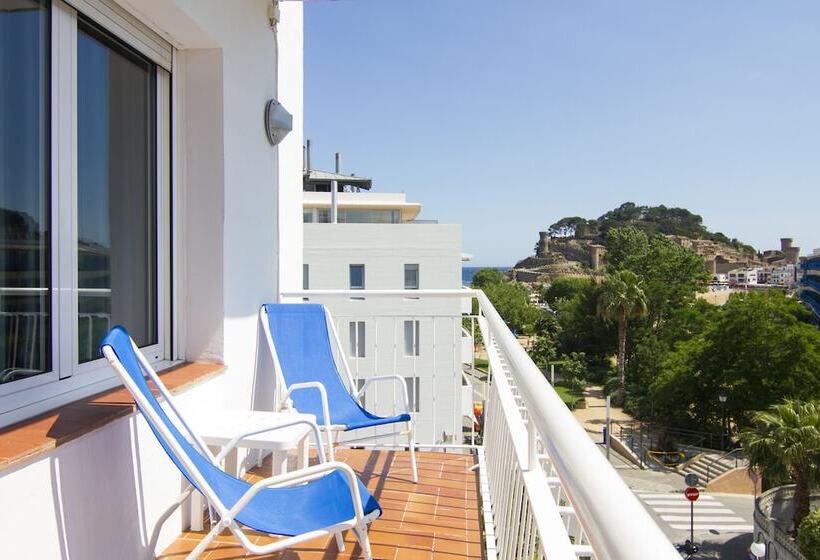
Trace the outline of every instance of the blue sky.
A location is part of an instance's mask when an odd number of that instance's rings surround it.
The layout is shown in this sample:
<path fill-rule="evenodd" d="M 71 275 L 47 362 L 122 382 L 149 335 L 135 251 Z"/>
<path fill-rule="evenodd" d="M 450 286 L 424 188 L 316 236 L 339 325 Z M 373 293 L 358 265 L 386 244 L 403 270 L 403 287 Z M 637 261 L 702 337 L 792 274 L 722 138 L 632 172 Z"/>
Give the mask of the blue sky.
<path fill-rule="evenodd" d="M 762 248 L 777 247 L 779 236 L 793 236 L 806 253 L 820 244 L 820 4 L 816 0 L 779 2 L 747 0 L 610 1 L 488 0 L 318 0 L 305 3 L 305 112 L 307 137 L 312 141 L 314 167 L 332 169 L 333 152 L 342 151 L 344 171 L 374 177 L 374 190 L 407 192 L 409 199 L 423 203 L 422 218 L 463 224 L 465 252 L 473 254 L 476 265 L 508 265 L 530 253 L 540 231 L 567 214 L 595 217 L 625 201 L 685 207 L 703 216 L 706 226 Z"/>

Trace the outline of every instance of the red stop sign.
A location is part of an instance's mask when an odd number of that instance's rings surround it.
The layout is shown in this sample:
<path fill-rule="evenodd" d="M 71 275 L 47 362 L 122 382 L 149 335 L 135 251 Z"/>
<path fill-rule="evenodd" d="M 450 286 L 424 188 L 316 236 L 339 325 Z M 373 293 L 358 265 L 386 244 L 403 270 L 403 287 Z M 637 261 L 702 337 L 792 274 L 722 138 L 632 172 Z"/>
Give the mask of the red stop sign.
<path fill-rule="evenodd" d="M 685 497 L 690 501 L 694 502 L 698 500 L 700 492 L 698 488 L 694 487 L 687 487 L 684 492 Z"/>

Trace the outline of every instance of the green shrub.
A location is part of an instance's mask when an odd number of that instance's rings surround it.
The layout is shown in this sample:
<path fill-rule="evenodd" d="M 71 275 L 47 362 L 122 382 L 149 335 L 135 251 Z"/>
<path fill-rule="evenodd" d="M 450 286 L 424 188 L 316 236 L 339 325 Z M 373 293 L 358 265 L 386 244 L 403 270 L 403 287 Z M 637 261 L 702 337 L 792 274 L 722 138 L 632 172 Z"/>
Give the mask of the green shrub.
<path fill-rule="evenodd" d="M 568 355 L 563 356 L 563 362 L 559 369 L 563 383 L 572 390 L 579 393 L 583 391 L 586 386 L 587 366 L 586 357 L 584 353 L 579 353 L 573 352 Z"/>
<path fill-rule="evenodd" d="M 820 560 L 820 509 L 814 509 L 808 516 L 804 518 L 800 525 L 797 538 L 800 550 L 807 560 Z"/>

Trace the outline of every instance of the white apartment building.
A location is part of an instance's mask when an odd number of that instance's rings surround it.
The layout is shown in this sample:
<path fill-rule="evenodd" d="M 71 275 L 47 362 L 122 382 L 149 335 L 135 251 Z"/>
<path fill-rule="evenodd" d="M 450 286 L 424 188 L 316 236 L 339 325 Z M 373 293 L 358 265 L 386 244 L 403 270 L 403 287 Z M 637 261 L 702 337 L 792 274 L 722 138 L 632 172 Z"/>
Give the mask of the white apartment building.
<path fill-rule="evenodd" d="M 799 265 L 789 264 L 771 268 L 768 283 L 779 286 L 792 287 L 798 283 L 800 274 L 800 270 Z"/>
<path fill-rule="evenodd" d="M 370 179 L 312 170 L 305 175 L 303 288 L 313 290 L 417 290 L 458 289 L 461 285 L 462 242 L 460 226 L 416 221 L 422 205 L 407 201 L 404 193 L 372 193 Z M 462 321 L 463 302 L 458 298 L 439 299 L 358 297 L 323 296 L 319 301 L 326 304 L 333 315 L 355 381 L 360 388 L 367 378 L 377 375 L 398 374 L 405 378 L 420 441 L 462 443 L 462 427 L 472 408 L 472 391 L 464 390 L 463 362 L 471 358 L 462 355 L 462 346 L 472 349 L 471 339 L 464 345 Z M 395 414 L 397 401 L 395 389 L 370 385 L 364 398 L 365 407 L 379 414 Z M 330 180 L 348 192 L 337 192 L 334 224 L 332 193 L 316 189 L 330 189 Z M 377 428 L 388 434 L 392 427 Z"/>
<path fill-rule="evenodd" d="M 792 287 L 796 285 L 800 278 L 800 270 L 799 265 L 789 264 L 779 266 L 769 267 L 743 268 L 732 270 L 726 275 L 730 285 L 751 286 L 751 285 Z"/>
<path fill-rule="evenodd" d="M 759 282 L 759 269 L 755 268 L 741 268 L 739 269 L 735 269 L 728 272 L 728 280 L 730 285 L 757 285 Z"/>

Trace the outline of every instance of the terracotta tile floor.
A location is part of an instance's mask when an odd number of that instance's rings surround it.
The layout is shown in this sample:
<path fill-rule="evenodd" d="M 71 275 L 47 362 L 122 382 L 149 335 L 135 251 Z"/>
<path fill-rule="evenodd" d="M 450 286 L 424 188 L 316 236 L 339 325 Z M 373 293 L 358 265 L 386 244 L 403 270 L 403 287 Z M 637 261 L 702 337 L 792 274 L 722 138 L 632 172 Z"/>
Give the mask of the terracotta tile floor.
<path fill-rule="evenodd" d="M 417 453 L 419 483 L 411 483 L 409 456 L 407 452 L 351 450 L 338 450 L 337 459 L 351 465 L 383 507 L 383 515 L 370 525 L 369 532 L 374 558 L 381 560 L 481 560 L 483 548 L 479 520 L 476 474 L 467 470 L 475 463 L 473 456 L 450 453 Z M 253 557 L 269 560 L 341 560 L 364 558 L 352 532 L 345 534 L 346 550 L 340 553 L 332 536 L 307 542 L 290 551 L 261 556 L 248 556 L 236 539 L 229 533 L 219 537 L 200 558 L 204 560 Z M 159 558 L 163 560 L 181 560 L 194 548 L 205 533 L 185 532 Z M 270 465 L 266 464 L 258 471 L 252 471 L 247 478 L 253 482 L 270 473 Z M 272 542 L 272 537 L 257 535 L 257 543 Z"/>

